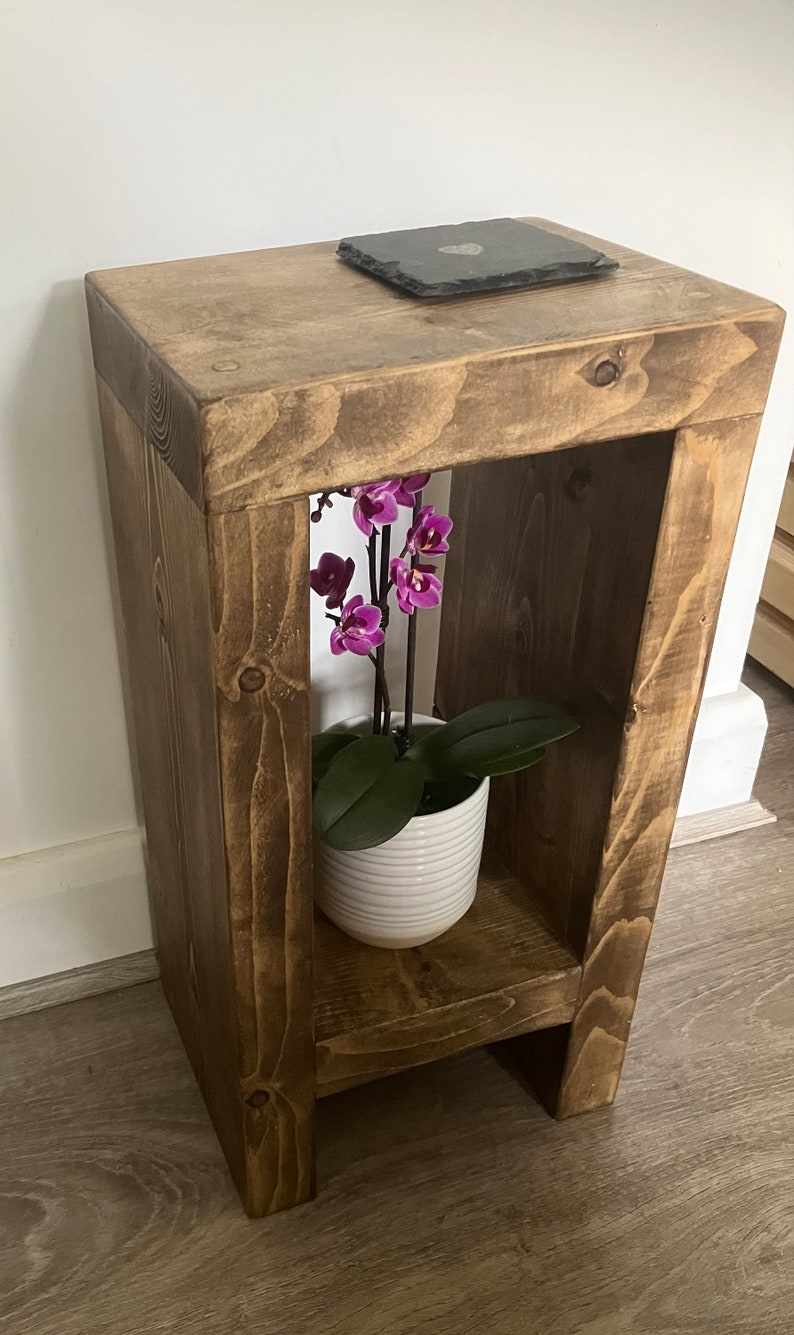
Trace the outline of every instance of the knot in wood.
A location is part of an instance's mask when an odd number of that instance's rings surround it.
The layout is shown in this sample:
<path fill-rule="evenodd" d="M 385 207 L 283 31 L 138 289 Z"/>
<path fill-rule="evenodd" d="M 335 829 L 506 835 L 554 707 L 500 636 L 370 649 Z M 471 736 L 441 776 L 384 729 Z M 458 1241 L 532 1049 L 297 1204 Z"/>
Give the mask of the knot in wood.
<path fill-rule="evenodd" d="M 572 501 L 577 501 L 580 495 L 592 481 L 592 470 L 587 464 L 574 466 L 563 483 L 563 490 L 566 496 Z"/>
<path fill-rule="evenodd" d="M 268 1091 L 259 1089 L 255 1091 L 247 1097 L 246 1102 L 250 1107 L 259 1108 L 264 1106 L 270 1101 L 270 1095 Z"/>
<path fill-rule="evenodd" d="M 239 678 L 239 686 L 242 691 L 250 693 L 258 691 L 263 687 L 265 679 L 264 675 L 260 669 L 253 667 L 249 667 L 244 669 Z"/>
<path fill-rule="evenodd" d="M 597 386 L 602 387 L 615 383 L 619 378 L 621 373 L 619 365 L 611 359 L 606 359 L 597 365 L 594 372 L 594 381 Z"/>

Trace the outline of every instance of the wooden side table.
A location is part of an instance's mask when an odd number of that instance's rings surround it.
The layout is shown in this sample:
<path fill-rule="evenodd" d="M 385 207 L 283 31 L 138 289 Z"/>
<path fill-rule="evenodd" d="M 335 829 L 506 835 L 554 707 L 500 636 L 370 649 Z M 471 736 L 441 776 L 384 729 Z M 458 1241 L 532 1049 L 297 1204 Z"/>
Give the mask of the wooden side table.
<path fill-rule="evenodd" d="M 148 870 L 164 987 L 242 1198 L 253 1216 L 293 1206 L 315 1192 L 313 1114 L 318 1097 L 473 1046 L 505 1038 L 557 1117 L 597 1108 L 615 1096 L 740 505 L 781 331 L 782 312 L 766 301 L 606 242 L 579 237 L 621 261 L 617 275 L 572 285 L 451 300 L 415 301 L 340 264 L 330 243 L 153 265 L 90 275 L 87 292 L 122 600 L 148 849 Z M 567 700 L 583 728 L 536 768 L 493 785 L 487 857 L 473 911 L 438 942 L 407 952 L 383 952 L 353 942 L 313 912 L 310 826 L 308 493 L 390 476 L 452 467 L 457 540 L 448 563 L 437 682 L 437 704 L 447 716 L 482 700 L 531 691 Z"/>

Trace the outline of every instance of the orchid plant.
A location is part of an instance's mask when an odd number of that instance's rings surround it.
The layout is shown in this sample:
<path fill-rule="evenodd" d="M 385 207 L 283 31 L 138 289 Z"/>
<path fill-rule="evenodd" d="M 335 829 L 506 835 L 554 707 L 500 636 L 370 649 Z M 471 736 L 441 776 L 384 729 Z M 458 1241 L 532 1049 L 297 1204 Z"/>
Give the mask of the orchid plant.
<path fill-rule="evenodd" d="M 416 815 L 429 815 L 457 804 L 472 794 L 484 778 L 523 770 L 542 759 L 546 745 L 575 731 L 578 721 L 551 702 L 528 698 L 484 704 L 439 727 L 415 726 L 413 709 L 417 612 L 440 605 L 442 584 L 432 559 L 448 553 L 452 519 L 421 500 L 430 475 L 425 473 L 320 494 L 310 519 L 317 524 L 338 495 L 352 501 L 352 519 L 366 541 L 369 602 L 361 595 L 347 596 L 357 568 L 355 559 L 325 551 L 310 574 L 311 590 L 325 600 L 326 616 L 332 623 L 330 646 L 332 655 L 352 654 L 370 659 L 375 670 L 372 733 L 328 732 L 313 737 L 314 822 L 322 840 L 336 849 L 361 849 L 376 846 L 397 834 Z M 408 617 L 405 700 L 402 721 L 394 728 L 385 659 L 392 593 L 399 612 Z M 392 530 L 402 507 L 412 511 L 403 549 L 392 557 Z"/>

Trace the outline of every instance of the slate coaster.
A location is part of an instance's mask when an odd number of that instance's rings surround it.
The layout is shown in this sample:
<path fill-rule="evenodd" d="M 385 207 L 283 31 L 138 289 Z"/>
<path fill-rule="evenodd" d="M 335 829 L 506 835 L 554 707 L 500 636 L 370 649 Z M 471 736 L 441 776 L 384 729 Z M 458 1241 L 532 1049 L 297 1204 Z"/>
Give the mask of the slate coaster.
<path fill-rule="evenodd" d="M 345 262 L 419 297 L 447 296 L 566 282 L 611 272 L 619 267 L 617 261 L 580 243 L 517 219 L 503 218 L 343 238 L 336 253 Z"/>

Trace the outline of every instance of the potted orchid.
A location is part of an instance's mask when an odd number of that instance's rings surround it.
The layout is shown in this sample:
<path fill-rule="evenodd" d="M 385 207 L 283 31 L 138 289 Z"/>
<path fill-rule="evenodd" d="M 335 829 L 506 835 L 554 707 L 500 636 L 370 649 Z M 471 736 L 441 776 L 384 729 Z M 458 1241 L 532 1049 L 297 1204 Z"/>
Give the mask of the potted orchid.
<path fill-rule="evenodd" d="M 311 590 L 325 601 L 332 654 L 367 657 L 375 669 L 372 718 L 347 720 L 312 738 L 314 825 L 320 841 L 318 900 L 326 915 L 348 934 L 369 944 L 394 948 L 422 945 L 444 932 L 467 911 L 474 898 L 482 850 L 490 778 L 522 770 L 542 760 L 545 746 L 573 732 L 579 725 L 563 708 L 547 701 L 527 698 L 483 704 L 447 722 L 413 713 L 417 613 L 439 605 L 443 586 L 434 559 L 448 553 L 452 519 L 421 500 L 430 474 L 415 475 L 321 494 L 310 517 L 316 524 L 338 495 L 352 502 L 352 520 L 366 542 L 366 579 L 370 597 L 348 594 L 358 566 L 353 557 L 324 552 L 310 575 Z M 386 646 L 392 603 L 408 618 L 405 699 L 401 713 L 393 713 L 386 668 Z M 402 550 L 392 553 L 393 528 L 403 507 L 412 511 Z"/>

